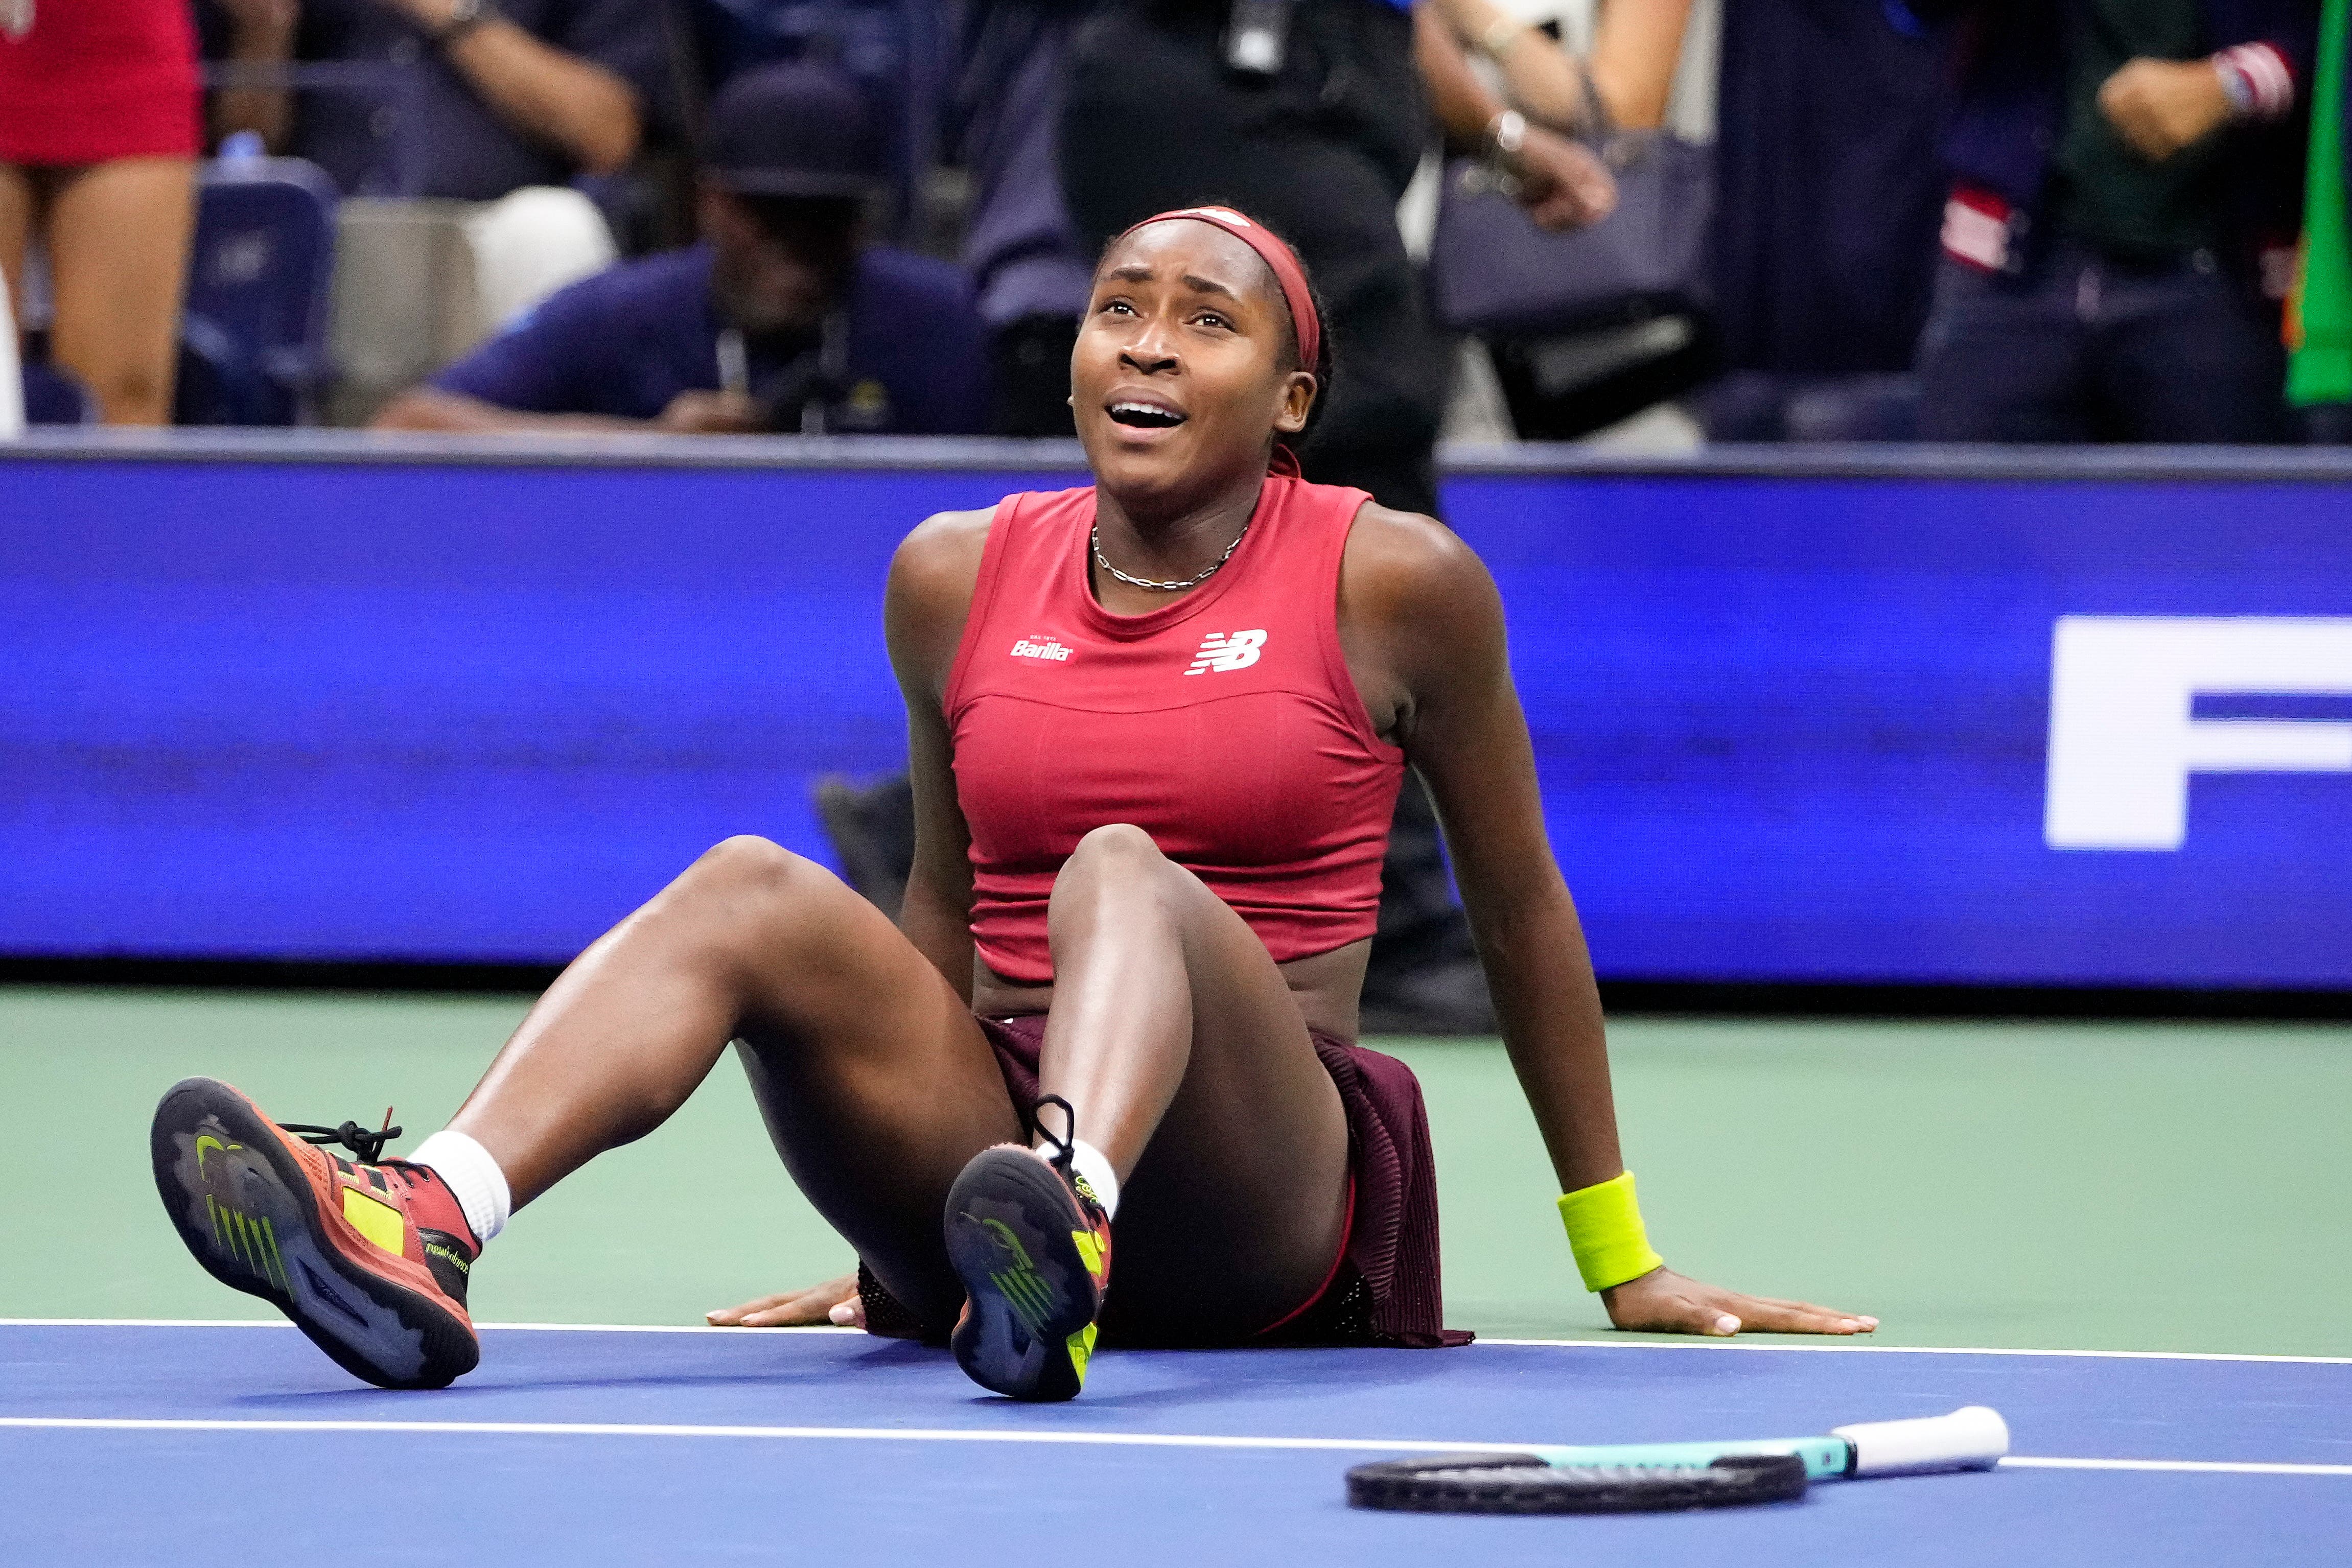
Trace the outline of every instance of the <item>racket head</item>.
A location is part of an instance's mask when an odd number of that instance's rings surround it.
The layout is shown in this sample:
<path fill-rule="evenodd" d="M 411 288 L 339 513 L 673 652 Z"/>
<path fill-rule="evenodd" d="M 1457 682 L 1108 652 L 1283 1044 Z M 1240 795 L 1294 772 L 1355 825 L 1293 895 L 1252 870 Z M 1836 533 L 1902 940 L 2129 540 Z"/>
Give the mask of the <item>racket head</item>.
<path fill-rule="evenodd" d="M 1624 1513 L 1750 1505 L 1801 1499 L 1809 1485 L 1805 1462 L 1794 1455 L 1738 1455 L 1722 1457 L 1703 1467 L 1557 1466 L 1527 1453 L 1465 1453 L 1356 1466 L 1347 1473 L 1350 1506 L 1387 1511 L 1495 1514 Z"/>

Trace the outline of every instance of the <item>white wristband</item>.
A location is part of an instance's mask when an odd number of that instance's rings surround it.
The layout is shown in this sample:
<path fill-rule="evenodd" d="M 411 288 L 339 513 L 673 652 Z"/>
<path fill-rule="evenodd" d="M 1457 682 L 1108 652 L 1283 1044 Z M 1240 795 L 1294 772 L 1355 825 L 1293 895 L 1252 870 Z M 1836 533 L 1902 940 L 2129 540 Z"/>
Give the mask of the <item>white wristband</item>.
<path fill-rule="evenodd" d="M 2275 120 L 2291 112 L 2295 100 L 2295 80 L 2288 63 L 2276 48 L 2265 43 L 2252 43 L 2222 49 L 2209 58 L 2231 105 L 2233 118 L 2240 120 Z"/>

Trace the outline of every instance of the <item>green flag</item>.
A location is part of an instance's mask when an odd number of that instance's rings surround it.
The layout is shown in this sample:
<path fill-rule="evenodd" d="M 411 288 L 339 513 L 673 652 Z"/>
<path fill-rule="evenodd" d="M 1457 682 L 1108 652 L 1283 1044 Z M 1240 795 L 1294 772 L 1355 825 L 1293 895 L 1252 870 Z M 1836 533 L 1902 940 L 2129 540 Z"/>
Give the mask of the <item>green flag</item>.
<path fill-rule="evenodd" d="M 2291 351 L 2287 396 L 2296 406 L 2352 402 L 2352 217 L 2346 207 L 2344 129 L 2347 58 L 2347 16 L 2352 16 L 2352 0 L 2326 0 L 2314 78 L 2304 233 L 2294 291 L 2288 303 L 2287 340 Z"/>

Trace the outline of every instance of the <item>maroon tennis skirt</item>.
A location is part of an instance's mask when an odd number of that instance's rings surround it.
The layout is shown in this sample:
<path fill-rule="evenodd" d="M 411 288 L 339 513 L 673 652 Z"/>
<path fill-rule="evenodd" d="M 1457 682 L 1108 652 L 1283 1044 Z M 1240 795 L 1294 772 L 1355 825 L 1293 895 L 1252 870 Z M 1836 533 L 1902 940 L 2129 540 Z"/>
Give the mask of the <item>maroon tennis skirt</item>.
<path fill-rule="evenodd" d="M 1317 1054 L 1340 1093 L 1350 1132 L 1350 1215 L 1345 1244 L 1321 1292 L 1248 1343 L 1276 1344 L 1362 1344 L 1426 1349 L 1469 1343 L 1472 1334 L 1443 1326 L 1437 1198 L 1426 1113 L 1419 1085 L 1407 1065 L 1392 1058 L 1310 1030 Z M 980 1019 L 1013 1100 L 1026 1120 L 1036 1103 L 1045 1014 Z M 905 1334 L 916 1332 L 909 1317 L 861 1267 L 861 1291 L 875 1332 Z M 1103 1322 L 1105 1343 L 1119 1343 L 1114 1314 Z"/>

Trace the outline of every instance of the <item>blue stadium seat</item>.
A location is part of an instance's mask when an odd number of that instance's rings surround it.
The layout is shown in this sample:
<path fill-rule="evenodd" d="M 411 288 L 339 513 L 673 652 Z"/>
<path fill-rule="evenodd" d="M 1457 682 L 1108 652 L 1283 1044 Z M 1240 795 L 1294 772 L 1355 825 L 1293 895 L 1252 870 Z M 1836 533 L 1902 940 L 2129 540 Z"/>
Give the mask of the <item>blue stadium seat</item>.
<path fill-rule="evenodd" d="M 322 169 L 299 159 L 230 156 L 208 164 L 202 181 L 197 229 L 191 256 L 174 423 L 184 424 L 289 425 L 316 423 L 316 401 L 330 371 L 326 345 L 338 193 Z"/>

